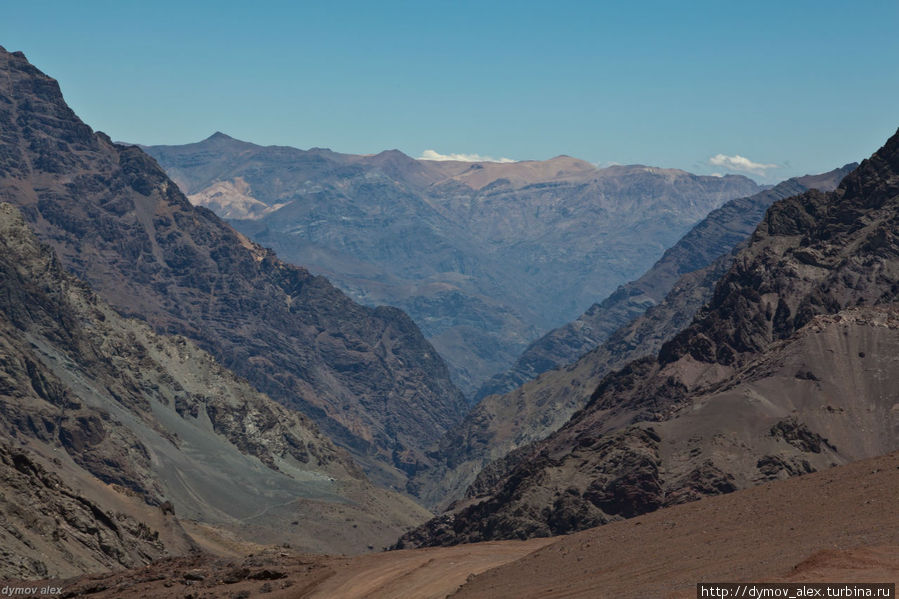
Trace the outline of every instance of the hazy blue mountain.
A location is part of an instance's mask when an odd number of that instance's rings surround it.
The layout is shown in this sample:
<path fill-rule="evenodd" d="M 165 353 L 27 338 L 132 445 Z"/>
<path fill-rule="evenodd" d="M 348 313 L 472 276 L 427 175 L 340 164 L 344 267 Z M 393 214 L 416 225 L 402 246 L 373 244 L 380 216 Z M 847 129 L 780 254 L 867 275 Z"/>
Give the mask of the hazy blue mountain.
<path fill-rule="evenodd" d="M 578 316 L 586 307 L 646 270 L 670 245 L 711 210 L 729 200 L 758 192 L 758 185 L 742 176 L 702 177 L 679 171 L 637 166 L 619 166 L 601 169 L 571 157 L 513 163 L 417 161 L 395 150 L 367 156 L 340 154 L 329 150 L 258 146 L 218 133 L 195 145 L 146 147 L 195 203 L 211 208 L 252 239 L 277 251 L 283 258 L 324 275 L 357 300 L 368 305 L 389 304 L 406 310 L 449 364 L 455 381 L 471 396 L 490 377 L 509 368 L 527 345 L 542 333 Z"/>

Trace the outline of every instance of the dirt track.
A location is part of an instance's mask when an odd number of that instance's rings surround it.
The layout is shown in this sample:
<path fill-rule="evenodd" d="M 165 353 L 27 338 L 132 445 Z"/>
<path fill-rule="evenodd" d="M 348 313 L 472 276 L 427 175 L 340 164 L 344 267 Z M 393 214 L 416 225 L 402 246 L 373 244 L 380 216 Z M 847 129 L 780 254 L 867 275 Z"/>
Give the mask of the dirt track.
<path fill-rule="evenodd" d="M 455 547 L 389 552 L 349 558 L 328 556 L 296 555 L 279 549 L 270 549 L 243 559 L 199 556 L 166 560 L 141 569 L 80 578 L 53 584 L 64 587 L 64 597 L 89 596 L 94 599 L 108 599 L 121 597 L 174 598 L 266 597 L 272 599 L 384 599 L 391 598 L 414 599 L 441 599 L 456 590 L 472 576 L 520 558 L 550 543 L 556 539 L 535 539 L 526 542 L 505 541 Z"/>
<path fill-rule="evenodd" d="M 524 542 L 498 542 L 475 544 L 458 547 L 403 551 L 365 556 L 351 560 L 344 566 L 338 569 L 338 574 L 320 584 L 308 597 L 312 599 L 329 599 L 337 597 L 349 599 L 386 599 L 390 598 L 433 599 L 442 598 L 466 582 L 469 577 L 516 560 L 539 548 L 551 543 L 554 539 L 537 539 Z"/>

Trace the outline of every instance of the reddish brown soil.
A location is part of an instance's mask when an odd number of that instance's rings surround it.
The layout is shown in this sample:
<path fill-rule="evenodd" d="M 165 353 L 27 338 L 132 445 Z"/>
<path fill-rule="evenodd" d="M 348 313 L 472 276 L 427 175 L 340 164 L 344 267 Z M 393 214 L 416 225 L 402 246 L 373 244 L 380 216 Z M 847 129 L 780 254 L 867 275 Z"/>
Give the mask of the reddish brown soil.
<path fill-rule="evenodd" d="M 111 599 L 123 597 L 171 599 L 231 598 L 264 597 L 272 599 L 304 598 L 315 599 L 343 598 L 348 599 L 408 598 L 429 599 L 443 598 L 460 587 L 472 576 L 520 558 L 554 541 L 554 539 L 536 539 L 523 542 L 511 541 L 484 543 L 455 547 L 391 552 L 354 557 L 302 555 L 274 548 L 243 558 L 218 558 L 208 555 L 162 560 L 144 568 L 47 583 L 3 583 L 13 586 L 63 586 L 63 597 L 90 597 L 94 599 Z"/>
<path fill-rule="evenodd" d="M 495 597 L 538 598 L 585 597 L 695 597 L 696 582 L 729 582 L 766 580 L 841 581 L 899 581 L 899 456 L 896 452 L 888 456 L 857 462 L 843 467 L 678 506 L 565 537 L 523 559 L 478 576 L 456 594 L 453 599 Z"/>
<path fill-rule="evenodd" d="M 63 581 L 64 596 L 109 599 L 116 597 L 177 598 L 383 598 L 510 598 L 695 597 L 696 582 L 778 581 L 831 582 L 899 582 L 899 452 L 822 472 L 686 504 L 564 537 L 517 542 L 494 542 L 453 547 L 380 553 L 352 558 L 299 555 L 273 548 L 244 559 L 201 556 L 157 562 L 147 568 Z"/>

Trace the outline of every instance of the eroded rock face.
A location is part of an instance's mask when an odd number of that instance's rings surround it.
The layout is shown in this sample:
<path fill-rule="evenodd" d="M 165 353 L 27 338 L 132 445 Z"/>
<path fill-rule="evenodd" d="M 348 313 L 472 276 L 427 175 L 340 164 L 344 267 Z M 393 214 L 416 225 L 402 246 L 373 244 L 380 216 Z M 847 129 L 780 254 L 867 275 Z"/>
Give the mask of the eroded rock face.
<path fill-rule="evenodd" d="M 108 511 L 68 486 L 58 477 L 36 462 L 27 450 L 0 443 L 0 540 L 0 576 L 7 578 L 43 578 L 85 571 L 138 566 L 166 556 L 166 549 L 159 537 L 159 532 L 125 514 Z"/>
<path fill-rule="evenodd" d="M 898 372 L 890 365 L 899 347 L 899 323 L 894 306 L 899 292 L 899 242 L 893 234 L 899 222 L 899 138 L 898 134 L 829 194 L 812 191 L 775 203 L 691 324 L 661 348 L 656 357 L 635 361 L 607 377 L 595 389 L 588 404 L 555 434 L 515 453 L 499 472 L 493 471 L 486 498 L 471 498 L 450 517 L 455 535 L 439 543 L 502 537 L 477 528 L 476 522 L 488 518 L 507 520 L 515 514 L 548 515 L 516 528 L 527 536 L 546 532 L 555 498 L 570 486 L 570 476 L 553 479 L 554 472 L 602 472 L 615 460 L 602 451 L 588 451 L 598 438 L 613 442 L 631 428 L 651 426 L 660 439 L 661 505 L 743 488 L 765 480 L 815 471 L 852 460 L 884 454 L 897 448 L 896 393 Z M 582 496 L 595 475 L 586 474 L 575 486 Z M 513 484 L 520 490 L 512 495 L 502 493 Z M 594 524 L 596 518 L 584 517 L 584 527 Z M 634 486 L 623 481 L 624 492 Z"/>
<path fill-rule="evenodd" d="M 550 452 L 533 447 L 518 454 L 502 479 L 495 481 L 488 498 L 473 498 L 474 503 L 455 513 L 441 516 L 402 537 L 395 548 L 423 545 L 444 545 L 491 539 L 509 539 L 559 535 L 652 511 L 664 504 L 664 493 L 660 472 L 659 437 L 652 428 L 631 427 L 608 436 L 580 438 L 570 456 L 556 457 Z M 472 486 L 488 490 L 491 485 L 480 480 Z"/>
<path fill-rule="evenodd" d="M 378 481 L 403 486 L 406 474 L 427 461 L 424 449 L 460 418 L 466 403 L 449 378 L 445 364 L 409 318 L 398 309 L 360 307 L 324 280 L 280 261 L 272 252 L 250 242 L 205 208 L 194 208 L 151 157 L 136 147 L 115 146 L 105 135 L 91 131 L 66 105 L 56 82 L 31 66 L 23 56 L 0 51 L 0 125 L 3 131 L 0 159 L 0 199 L 17 205 L 40 239 L 52 246 L 65 268 L 80 277 L 120 312 L 143 319 L 158 332 L 186 335 L 260 390 L 315 420 L 337 443 L 350 450 Z"/>
<path fill-rule="evenodd" d="M 54 572 L 71 574 L 118 565 L 135 565 L 162 555 L 183 553 L 193 546 L 176 522 L 165 525 L 157 552 L 134 553 L 115 524 L 123 505 L 131 506 L 131 518 L 147 521 L 167 515 L 185 517 L 255 542 L 288 543 L 314 551 L 358 552 L 393 539 L 389 529 L 399 531 L 424 519 L 427 513 L 405 498 L 372 486 L 346 452 L 335 447 L 309 419 L 272 401 L 230 372 L 186 338 L 157 335 L 144 323 L 124 318 L 63 269 L 48 246 L 40 245 L 14 205 L 0 204 L 0 441 L 28 447 L 56 476 L 77 485 L 98 524 L 80 523 L 116 535 L 115 543 L 100 535 L 97 546 L 87 544 L 80 555 L 59 538 L 41 540 L 52 555 Z M 23 529 L 24 539 L 42 535 L 43 527 Z M 104 557 L 94 551 L 98 548 L 120 548 Z M 0 494 L 15 493 L 3 486 Z"/>

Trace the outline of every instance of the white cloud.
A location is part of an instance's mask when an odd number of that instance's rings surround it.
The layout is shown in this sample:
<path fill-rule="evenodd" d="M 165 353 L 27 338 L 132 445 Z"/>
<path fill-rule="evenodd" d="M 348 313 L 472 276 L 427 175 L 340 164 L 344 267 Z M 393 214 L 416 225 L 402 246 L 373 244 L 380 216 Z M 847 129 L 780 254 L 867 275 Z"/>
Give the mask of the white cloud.
<path fill-rule="evenodd" d="M 419 160 L 444 161 L 480 162 L 487 162 L 510 163 L 517 161 L 507 158 L 500 158 L 498 159 L 473 153 L 469 154 L 459 153 L 441 154 L 432 149 L 428 149 L 423 152 Z"/>
<path fill-rule="evenodd" d="M 765 176 L 768 169 L 777 168 L 777 164 L 770 164 L 758 163 L 739 155 L 730 156 L 722 154 L 718 154 L 708 159 L 710 165 L 724 167 L 730 170 L 752 173 L 761 176 Z"/>

